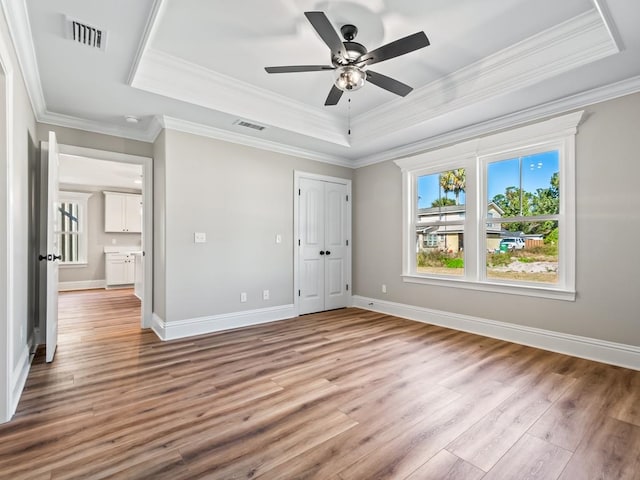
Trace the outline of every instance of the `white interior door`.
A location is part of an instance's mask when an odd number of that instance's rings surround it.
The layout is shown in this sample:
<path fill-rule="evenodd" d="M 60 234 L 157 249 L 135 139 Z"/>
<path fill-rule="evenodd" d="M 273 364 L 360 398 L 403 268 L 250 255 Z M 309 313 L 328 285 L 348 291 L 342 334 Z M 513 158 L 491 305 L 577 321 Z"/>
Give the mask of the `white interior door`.
<path fill-rule="evenodd" d="M 57 224 L 59 218 L 58 211 L 58 147 L 54 131 L 49 133 L 47 164 L 47 248 L 45 253 L 47 266 L 46 281 L 46 362 L 52 362 L 57 345 L 58 325 L 58 262 L 60 258 L 58 245 Z"/>
<path fill-rule="evenodd" d="M 301 177 L 299 181 L 298 212 L 298 234 L 299 244 L 298 257 L 299 313 L 303 314 L 344 307 L 349 304 L 350 251 L 348 235 L 350 231 L 349 218 L 348 185 Z"/>

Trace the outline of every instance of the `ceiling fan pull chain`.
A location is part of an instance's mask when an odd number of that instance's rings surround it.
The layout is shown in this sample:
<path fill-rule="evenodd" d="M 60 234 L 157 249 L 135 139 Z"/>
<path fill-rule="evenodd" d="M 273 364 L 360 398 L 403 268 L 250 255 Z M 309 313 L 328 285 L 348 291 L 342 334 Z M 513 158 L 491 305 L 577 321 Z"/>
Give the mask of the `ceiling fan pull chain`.
<path fill-rule="evenodd" d="M 348 101 L 348 134 L 350 137 L 351 133 L 351 99 L 349 96 Z"/>

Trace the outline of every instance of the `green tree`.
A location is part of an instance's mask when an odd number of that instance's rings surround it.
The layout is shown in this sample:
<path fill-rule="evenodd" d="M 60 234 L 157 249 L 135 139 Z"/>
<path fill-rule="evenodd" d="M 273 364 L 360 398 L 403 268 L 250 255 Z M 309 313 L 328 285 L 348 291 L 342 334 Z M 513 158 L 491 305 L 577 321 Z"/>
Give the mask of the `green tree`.
<path fill-rule="evenodd" d="M 456 205 L 456 201 L 454 199 L 450 199 L 446 197 L 442 197 L 433 201 L 431 205 L 433 207 L 440 207 L 445 206 Z"/>
<path fill-rule="evenodd" d="M 465 191 L 466 187 L 466 173 L 464 168 L 462 168 L 443 172 L 440 176 L 440 186 L 444 191 L 446 200 L 448 192 L 453 192 L 455 196 L 455 205 L 459 205 L 459 199 L 460 193 Z"/>

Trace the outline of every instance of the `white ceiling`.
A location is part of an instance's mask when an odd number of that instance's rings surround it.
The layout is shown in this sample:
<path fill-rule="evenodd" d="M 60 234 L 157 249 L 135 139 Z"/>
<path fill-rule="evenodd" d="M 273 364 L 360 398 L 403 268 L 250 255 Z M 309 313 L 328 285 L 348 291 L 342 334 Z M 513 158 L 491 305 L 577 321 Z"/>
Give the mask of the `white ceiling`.
<path fill-rule="evenodd" d="M 628 0 L 460 0 L 453 2 L 446 0 L 236 0 L 229 2 L 198 0 L 114 0 L 106 2 L 78 0 L 2 0 L 39 121 L 151 141 L 163 126 L 335 163 L 356 166 L 421 150 L 444 139 L 500 127 L 640 90 L 640 2 Z M 324 11 L 336 29 L 349 22 L 360 29 L 356 40 L 370 49 L 422 30 L 428 35 L 432 46 L 375 65 L 370 68 L 415 87 L 405 99 L 370 84 L 343 97 L 336 107 L 323 106 L 333 80 L 333 71 L 267 75 L 264 66 L 330 63 L 329 50 L 305 18 L 304 11 Z M 102 51 L 74 43 L 65 33 L 65 15 L 107 31 L 106 49 Z M 239 119 L 268 127 L 260 132 L 233 124 Z M 142 119 L 136 126 L 125 122 L 125 115 L 134 115 Z"/>
<path fill-rule="evenodd" d="M 95 187 L 119 189 L 142 190 L 142 166 L 140 165 L 113 161 L 101 160 L 75 155 L 59 154 L 59 182 L 66 187 L 70 186 L 85 187 Z"/>

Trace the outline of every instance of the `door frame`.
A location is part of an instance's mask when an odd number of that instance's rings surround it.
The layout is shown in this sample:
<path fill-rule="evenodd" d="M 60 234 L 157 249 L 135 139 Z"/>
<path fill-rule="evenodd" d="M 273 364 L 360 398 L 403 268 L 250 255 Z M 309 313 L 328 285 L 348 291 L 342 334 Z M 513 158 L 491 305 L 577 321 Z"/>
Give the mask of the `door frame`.
<path fill-rule="evenodd" d="M 5 147 L 0 153 L 0 184 L 5 193 L 0 195 L 0 231 L 5 230 L 0 235 L 0 340 L 0 413 L 0 423 L 10 420 L 16 408 L 19 397 L 15 392 L 19 378 L 17 378 L 13 368 L 13 324 L 14 320 L 13 311 L 14 302 L 13 273 L 14 264 L 13 237 L 13 212 L 11 205 L 14 193 L 13 185 L 14 139 L 13 127 L 14 117 L 14 72 L 8 47 L 4 40 L 5 36 L 0 34 L 0 73 L 4 78 L 4 88 L 0 89 L 0 93 L 4 98 L 4 109 L 0 113 L 4 118 Z"/>
<path fill-rule="evenodd" d="M 143 280 L 144 286 L 141 310 L 141 329 L 151 328 L 153 308 L 153 262 L 153 161 L 151 157 L 147 157 L 135 155 L 68 145 L 59 143 L 59 153 L 84 157 L 94 159 L 141 165 L 143 169 L 142 198 L 143 202 L 143 221 L 142 246 L 144 253 L 144 269 Z"/>
<path fill-rule="evenodd" d="M 294 179 L 293 202 L 294 206 L 293 245 L 294 268 L 293 275 L 293 301 L 295 316 L 300 316 L 299 299 L 298 291 L 300 287 L 299 276 L 299 246 L 298 241 L 300 237 L 299 224 L 299 198 L 300 180 L 302 178 L 321 181 L 341 184 L 346 186 L 349 199 L 349 207 L 347 213 L 347 223 L 348 221 L 347 234 L 349 239 L 348 256 L 347 262 L 348 272 L 346 276 L 350 288 L 348 305 L 351 305 L 353 287 L 352 282 L 352 197 L 352 180 L 344 178 L 311 173 L 302 171 L 294 170 Z"/>

